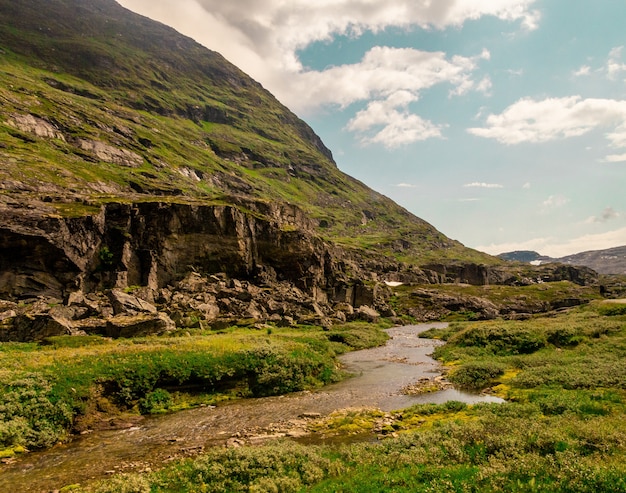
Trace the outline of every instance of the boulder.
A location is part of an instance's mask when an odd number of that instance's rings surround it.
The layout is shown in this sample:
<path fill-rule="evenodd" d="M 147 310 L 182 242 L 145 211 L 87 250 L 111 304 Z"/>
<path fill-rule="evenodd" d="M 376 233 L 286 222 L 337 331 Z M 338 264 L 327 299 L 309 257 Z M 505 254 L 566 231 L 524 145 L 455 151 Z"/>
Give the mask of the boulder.
<path fill-rule="evenodd" d="M 107 295 L 111 303 L 115 315 L 124 314 L 153 313 L 151 314 L 157 314 L 157 308 L 150 303 L 135 296 L 128 294 L 121 290 L 117 289 L 114 289 L 107 292 Z"/>
<path fill-rule="evenodd" d="M 206 320 L 213 320 L 218 317 L 220 313 L 220 309 L 218 305 L 214 303 L 203 303 L 198 305 L 197 309 L 203 314 Z"/>
<path fill-rule="evenodd" d="M 139 337 L 151 335 L 161 335 L 176 328 L 175 324 L 170 317 L 163 313 L 143 313 L 135 315 L 120 314 L 111 318 L 106 321 L 106 335 L 113 338 L 126 337 Z"/>
<path fill-rule="evenodd" d="M 47 337 L 65 335 L 76 335 L 79 333 L 70 320 L 48 313 L 41 314 L 24 314 L 18 315 L 13 319 L 13 323 L 11 327 L 0 334 L 0 340 L 3 342 L 21 342 L 38 341 Z"/>
<path fill-rule="evenodd" d="M 356 314 L 358 319 L 363 320 L 370 322 L 375 322 L 380 318 L 380 314 L 372 308 L 366 305 L 361 305 L 356 312 Z"/>

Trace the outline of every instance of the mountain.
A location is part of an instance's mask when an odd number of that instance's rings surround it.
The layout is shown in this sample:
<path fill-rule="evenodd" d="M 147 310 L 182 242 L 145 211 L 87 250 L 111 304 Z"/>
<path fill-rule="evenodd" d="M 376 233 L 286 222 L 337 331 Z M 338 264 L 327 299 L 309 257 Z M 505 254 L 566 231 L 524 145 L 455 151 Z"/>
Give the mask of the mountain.
<path fill-rule="evenodd" d="M 603 250 L 588 251 L 563 257 L 557 260 L 561 263 L 577 266 L 585 266 L 590 268 L 601 274 L 617 274 L 622 275 L 626 274 L 626 246 L 622 246 Z"/>
<path fill-rule="evenodd" d="M 524 250 L 520 251 L 516 251 L 508 252 L 497 255 L 497 257 L 507 261 L 513 261 L 527 263 L 535 262 L 540 261 L 543 257 L 538 253 L 534 251 L 529 251 Z"/>
<path fill-rule="evenodd" d="M 262 87 L 220 56 L 169 28 L 128 11 L 111 0 L 29 0 L 18 2 L 0 1 L 0 41 L 2 48 L 2 153 L 8 165 L 0 171 L 5 196 L 15 191 L 37 197 L 45 194 L 60 214 L 79 215 L 112 200 L 144 201 L 156 198 L 179 202 L 223 203 L 233 197 L 294 204 L 313 220 L 320 235 L 344 246 L 370 249 L 413 261 L 442 258 L 494 262 L 487 256 L 465 248 L 388 199 L 338 170 L 330 152 L 313 131 Z"/>
<path fill-rule="evenodd" d="M 615 275 L 621 275 L 626 274 L 626 246 L 612 248 L 601 250 L 587 251 L 558 258 L 554 258 L 542 255 L 533 251 L 516 251 L 499 254 L 497 257 L 507 261 L 513 261 L 527 263 L 541 264 L 558 263 L 575 266 L 583 266 L 592 269 L 600 274 Z"/>
<path fill-rule="evenodd" d="M 465 247 L 439 232 L 434 227 L 338 169 L 329 151 L 312 129 L 261 86 L 221 56 L 168 27 L 128 11 L 112 0 L 0 0 L 0 215 L 0 330 L 0 339 L 29 340 L 46 334 L 96 332 L 115 336 L 163 328 L 226 324 L 237 320 L 328 323 L 356 316 L 361 305 L 378 309 L 361 314 L 364 318 L 393 313 L 382 281 L 425 283 L 456 282 L 483 284 L 533 279 L 537 275 L 511 271 L 501 260 Z M 572 269 L 555 269 L 541 275 L 546 279 L 588 279 Z"/>

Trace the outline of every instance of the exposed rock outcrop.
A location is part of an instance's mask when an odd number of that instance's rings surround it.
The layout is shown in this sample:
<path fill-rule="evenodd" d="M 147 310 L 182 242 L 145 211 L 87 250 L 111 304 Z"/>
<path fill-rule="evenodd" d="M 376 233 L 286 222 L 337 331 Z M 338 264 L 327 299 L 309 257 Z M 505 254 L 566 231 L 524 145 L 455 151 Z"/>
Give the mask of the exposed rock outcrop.
<path fill-rule="evenodd" d="M 0 340 L 35 340 L 62 334 L 98 334 L 114 337 L 157 334 L 180 328 L 220 328 L 235 324 L 256 325 L 271 323 L 284 326 L 297 323 L 327 326 L 352 320 L 376 321 L 382 316 L 398 320 L 389 303 L 393 292 L 382 281 L 392 280 L 413 284 L 460 282 L 476 284 L 522 284 L 565 279 L 584 284 L 593 279 L 592 273 L 569 266 L 551 265 L 530 273 L 477 265 L 447 265 L 407 266 L 387 258 L 348 251 L 320 239 L 311 221 L 296 206 L 246 201 L 234 198 L 234 205 L 204 205 L 158 202 L 108 203 L 91 213 L 84 213 L 89 204 L 73 203 L 82 214 L 65 218 L 45 201 L 14 205 L 8 200 L 0 201 L 0 212 L 6 220 L 0 227 L 0 299 L 23 301 L 26 310 L 13 305 L 0 312 Z M 417 320 L 436 320 L 452 312 L 472 312 L 479 318 L 492 318 L 504 314 L 507 308 L 497 307 L 483 298 L 460 298 L 417 288 L 413 295 L 420 300 L 408 314 Z M 543 311 L 552 307 L 511 308 L 511 313 Z M 563 307 L 578 303 L 574 300 L 561 300 Z"/>

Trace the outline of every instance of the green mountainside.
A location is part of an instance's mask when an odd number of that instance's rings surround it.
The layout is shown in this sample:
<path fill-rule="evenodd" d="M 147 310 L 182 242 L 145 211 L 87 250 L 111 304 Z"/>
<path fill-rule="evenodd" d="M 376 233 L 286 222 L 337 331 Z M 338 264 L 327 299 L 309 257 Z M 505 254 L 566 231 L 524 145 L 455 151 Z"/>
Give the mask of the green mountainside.
<path fill-rule="evenodd" d="M 63 217 L 90 214 L 106 202 L 167 202 L 199 204 L 240 204 L 242 200 L 296 205 L 311 219 L 317 234 L 337 245 L 393 256 L 397 260 L 420 264 L 462 262 L 493 264 L 499 260 L 462 246 L 390 200 L 340 171 L 331 154 L 311 128 L 278 102 L 270 93 L 222 57 L 165 26 L 128 11 L 111 0 L 0 0 L 0 190 L 1 200 L 22 202 L 42 198 Z"/>

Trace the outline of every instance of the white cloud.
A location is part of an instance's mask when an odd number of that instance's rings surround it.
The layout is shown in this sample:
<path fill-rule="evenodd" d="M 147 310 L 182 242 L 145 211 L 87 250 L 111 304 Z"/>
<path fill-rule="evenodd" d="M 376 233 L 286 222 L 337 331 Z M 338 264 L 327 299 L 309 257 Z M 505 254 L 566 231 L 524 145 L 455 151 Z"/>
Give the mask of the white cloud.
<path fill-rule="evenodd" d="M 615 80 L 619 77 L 622 72 L 626 72 L 626 63 L 622 62 L 622 52 L 624 48 L 623 46 L 619 46 L 612 49 L 609 54 L 609 58 L 606 69 L 609 79 Z"/>
<path fill-rule="evenodd" d="M 460 95 L 477 88 L 477 84 L 471 79 L 471 75 L 477 68 L 477 62 L 484 58 L 480 55 L 473 57 L 453 56 L 449 60 L 444 52 L 429 52 L 408 48 L 395 48 L 378 46 L 369 50 L 359 63 L 336 66 L 323 71 L 306 71 L 290 79 L 290 94 L 286 98 L 293 98 L 293 107 L 303 111 L 323 105 L 335 104 L 345 107 L 355 102 L 376 99 L 385 99 L 399 92 L 410 93 L 413 101 L 418 100 L 420 92 L 440 84 L 450 84 L 455 87 L 451 92 Z M 409 98 L 405 93 L 400 97 Z"/>
<path fill-rule="evenodd" d="M 459 26 L 468 21 L 490 16 L 507 21 L 519 21 L 528 29 L 536 29 L 539 14 L 531 9 L 536 0 L 466 0 L 462 1 L 444 0 L 390 0 L 383 2 L 375 2 L 371 0 L 291 0 L 287 3 L 283 0 L 239 0 L 235 2 L 225 2 L 221 0 L 119 0 L 122 5 L 165 22 L 190 35 L 210 48 L 220 52 L 235 63 L 240 64 L 231 54 L 241 55 L 241 48 L 257 53 L 265 59 L 274 59 L 288 68 L 292 68 L 296 51 L 316 41 L 326 41 L 337 35 L 358 35 L 366 31 L 378 32 L 389 27 L 409 28 L 415 26 L 441 29 L 451 26 Z M 215 26 L 226 26 L 232 31 L 240 34 L 234 39 L 238 47 L 234 47 L 232 38 L 219 38 L 223 28 L 217 34 L 212 31 Z M 195 18 L 189 18 L 185 12 L 195 12 Z"/>
<path fill-rule="evenodd" d="M 539 252 L 540 254 L 558 258 L 577 253 L 594 250 L 601 250 L 626 245 L 626 228 L 619 229 L 598 234 L 588 234 L 562 242 L 558 242 L 555 238 L 551 237 L 536 238 L 521 242 L 511 242 L 473 247 L 479 250 L 494 255 L 507 252 L 521 250 L 531 250 Z"/>
<path fill-rule="evenodd" d="M 394 185 L 399 188 L 417 188 L 417 186 L 413 184 L 404 183 L 401 183 Z"/>
<path fill-rule="evenodd" d="M 346 129 L 360 135 L 362 144 L 380 143 L 386 147 L 391 148 L 430 138 L 441 137 L 441 126 L 425 120 L 418 116 L 409 112 L 408 105 L 418 98 L 407 91 L 399 91 L 390 95 L 386 100 L 370 102 L 366 108 L 360 111 L 348 122 Z"/>
<path fill-rule="evenodd" d="M 516 69 L 518 70 L 511 69 L 507 69 L 506 72 L 507 73 L 512 77 L 520 77 L 524 74 L 524 70 L 522 69 Z"/>
<path fill-rule="evenodd" d="M 521 187 L 526 190 L 531 188 L 531 186 L 532 186 L 530 182 L 527 182 Z"/>
<path fill-rule="evenodd" d="M 569 203 L 569 199 L 561 195 L 549 196 L 545 201 L 541 202 L 544 210 L 560 208 L 564 206 Z"/>
<path fill-rule="evenodd" d="M 586 65 L 585 65 L 583 66 L 582 66 L 576 71 L 572 74 L 576 77 L 588 76 L 591 72 L 591 67 Z"/>
<path fill-rule="evenodd" d="M 417 99 L 421 91 L 439 84 L 450 84 L 450 96 L 459 96 L 475 90 L 488 95 L 493 85 L 488 77 L 476 82 L 472 77 L 480 61 L 489 60 L 491 55 L 487 49 L 475 57 L 454 56 L 448 59 L 444 53 L 432 53 L 411 49 L 376 47 L 367 52 L 359 63 L 332 67 L 319 71 L 307 69 L 298 57 L 298 52 L 313 43 L 330 41 L 338 35 L 358 36 L 367 31 L 376 33 L 390 27 L 440 29 L 488 16 L 511 22 L 518 22 L 526 29 L 536 29 L 539 13 L 531 8 L 538 0 L 391 0 L 383 2 L 368 0 L 290 0 L 241 0 L 234 2 L 219 0 L 119 0 L 122 5 L 168 24 L 213 50 L 217 51 L 265 86 L 284 103 L 298 113 L 306 113 L 328 104 L 345 107 L 360 100 L 371 104 L 347 126 L 359 132 L 363 143 L 381 143 L 391 147 L 418 140 L 440 136 L 441 126 L 424 120 L 410 111 L 407 104 L 393 104 L 392 99 L 395 92 L 408 91 Z"/>
<path fill-rule="evenodd" d="M 626 162 L 626 153 L 623 154 L 609 155 L 605 157 L 604 161 L 612 163 L 617 162 Z"/>
<path fill-rule="evenodd" d="M 539 101 L 528 99 L 522 99 L 507 108 L 500 115 L 492 114 L 487 117 L 485 127 L 468 129 L 469 133 L 481 137 L 493 139 L 505 144 L 537 143 L 580 136 L 598 128 L 614 127 L 614 131 L 607 133 L 606 137 L 612 147 L 619 148 L 626 148 L 626 100 L 594 99 L 583 99 L 579 96 L 561 98 L 550 98 Z"/>
<path fill-rule="evenodd" d="M 490 96 L 493 85 L 493 84 L 491 80 L 488 76 L 486 76 L 480 81 L 476 87 L 476 90 L 483 93 Z"/>
<path fill-rule="evenodd" d="M 463 187 L 468 188 L 479 188 L 496 189 L 500 189 L 504 188 L 504 186 L 499 184 L 480 182 L 471 182 L 473 183 L 464 184 Z"/>

